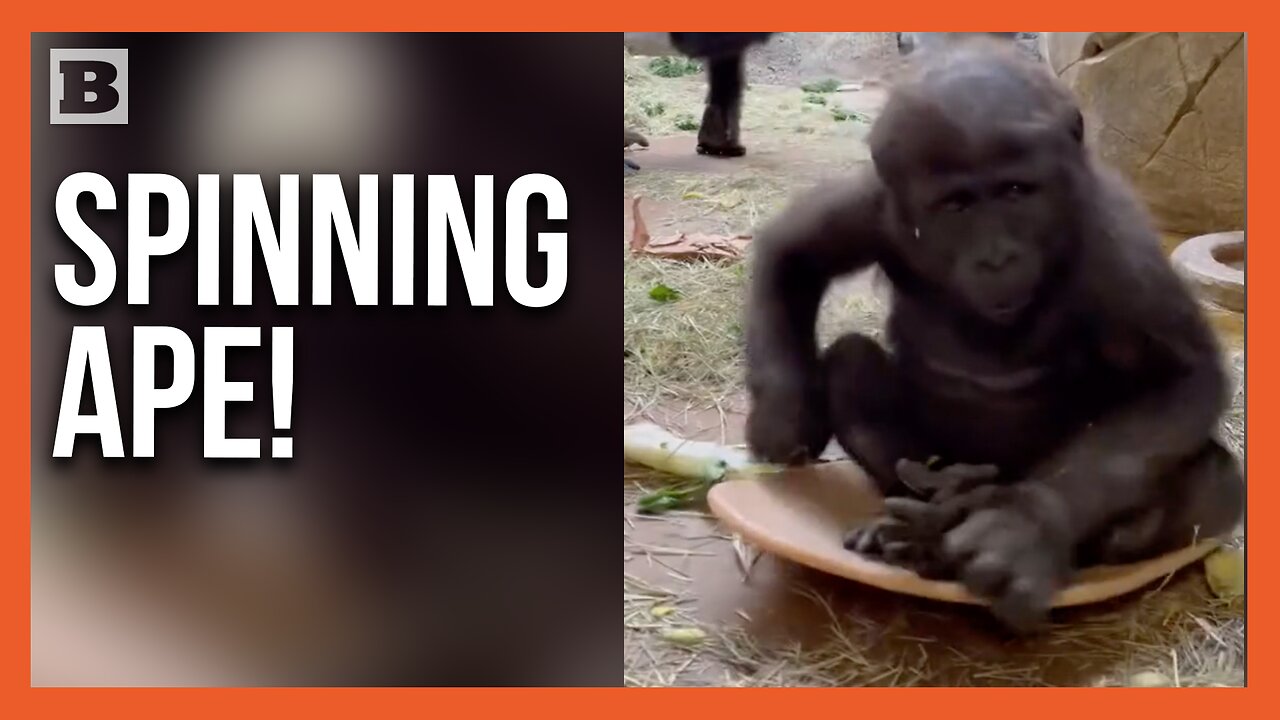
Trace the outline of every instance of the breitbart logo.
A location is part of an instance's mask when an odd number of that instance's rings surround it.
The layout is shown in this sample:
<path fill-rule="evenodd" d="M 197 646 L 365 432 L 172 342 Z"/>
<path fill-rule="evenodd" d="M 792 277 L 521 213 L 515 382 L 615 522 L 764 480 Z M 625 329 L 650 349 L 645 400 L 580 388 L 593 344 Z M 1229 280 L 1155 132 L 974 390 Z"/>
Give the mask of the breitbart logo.
<path fill-rule="evenodd" d="M 50 124 L 128 124 L 128 49 L 50 49 Z"/>

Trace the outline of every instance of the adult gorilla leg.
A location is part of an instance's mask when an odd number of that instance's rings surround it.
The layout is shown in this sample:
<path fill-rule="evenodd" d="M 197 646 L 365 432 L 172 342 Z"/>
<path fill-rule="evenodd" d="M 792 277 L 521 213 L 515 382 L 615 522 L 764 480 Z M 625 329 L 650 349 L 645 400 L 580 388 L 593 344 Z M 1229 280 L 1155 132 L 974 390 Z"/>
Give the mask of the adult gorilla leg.
<path fill-rule="evenodd" d="M 745 71 L 745 56 L 751 46 L 766 42 L 774 33 L 671 33 L 672 44 L 682 54 L 705 61 L 707 65 L 709 90 L 707 104 L 699 132 L 697 151 L 701 154 L 723 157 L 736 157 L 745 154 L 745 147 L 741 144 L 739 129 Z"/>
<path fill-rule="evenodd" d="M 712 58 L 708 62 L 708 77 L 709 87 L 707 103 L 698 136 L 697 153 L 722 157 L 740 157 L 747 151 L 740 141 L 740 120 L 745 70 L 745 52 Z"/>

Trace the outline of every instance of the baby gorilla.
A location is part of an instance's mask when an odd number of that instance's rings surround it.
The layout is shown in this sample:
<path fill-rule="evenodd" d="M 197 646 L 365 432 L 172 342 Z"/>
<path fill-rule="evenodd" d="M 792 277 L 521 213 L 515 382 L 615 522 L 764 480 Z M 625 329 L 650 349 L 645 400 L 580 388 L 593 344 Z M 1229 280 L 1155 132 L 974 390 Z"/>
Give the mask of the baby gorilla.
<path fill-rule="evenodd" d="M 1243 484 L 1239 466 L 1213 436 L 1229 393 L 1219 348 L 1196 302 L 1172 270 L 1143 207 L 1123 180 L 1097 162 L 1083 141 L 1083 118 L 1069 91 L 1043 67 L 1004 43 L 973 41 L 924 57 L 911 75 L 896 87 L 869 137 L 875 169 L 797 200 L 758 235 L 748 318 L 749 443 L 759 458 L 797 464 L 817 455 L 833 435 L 891 497 L 915 493 L 921 500 L 889 500 L 893 519 L 851 534 L 848 545 L 962 581 L 971 591 L 990 600 L 997 617 L 1020 629 L 1041 621 L 1055 595 L 1082 565 L 1136 561 L 1232 529 L 1242 514 Z M 831 279 L 875 265 L 894 289 L 887 351 L 868 337 L 847 334 L 819 355 L 814 330 L 818 306 Z M 925 467 L 918 463 L 936 454 L 952 465 Z"/>

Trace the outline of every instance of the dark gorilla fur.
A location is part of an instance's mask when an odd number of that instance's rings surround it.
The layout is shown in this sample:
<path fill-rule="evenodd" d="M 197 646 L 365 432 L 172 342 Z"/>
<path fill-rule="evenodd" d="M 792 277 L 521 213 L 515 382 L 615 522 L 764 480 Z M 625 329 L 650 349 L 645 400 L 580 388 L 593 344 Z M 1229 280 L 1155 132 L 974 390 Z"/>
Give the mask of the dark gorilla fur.
<path fill-rule="evenodd" d="M 1135 561 L 1232 530 L 1243 512 L 1243 482 L 1237 462 L 1214 438 L 1230 390 L 1215 338 L 1195 301 L 1166 260 L 1147 212 L 1126 183 L 1096 160 L 1084 143 L 1082 116 L 1071 94 L 1044 68 L 1003 43 L 972 41 L 926 57 L 895 89 L 869 137 L 875 169 L 797 200 L 758 235 L 748 318 L 749 444 L 767 461 L 799 463 L 817 455 L 833 435 L 890 496 L 917 494 L 889 502 L 898 517 L 852 532 L 847 546 L 962 581 L 1013 628 L 1029 628 L 1042 619 L 1054 595 L 1081 565 Z M 820 301 L 831 279 L 875 265 L 891 282 L 894 300 L 887 328 L 888 350 L 861 334 L 845 335 L 819 354 L 813 329 Z M 918 463 L 936 455 L 952 466 L 931 474 L 941 480 L 991 475 L 977 487 L 931 495 L 905 477 L 930 475 Z"/>

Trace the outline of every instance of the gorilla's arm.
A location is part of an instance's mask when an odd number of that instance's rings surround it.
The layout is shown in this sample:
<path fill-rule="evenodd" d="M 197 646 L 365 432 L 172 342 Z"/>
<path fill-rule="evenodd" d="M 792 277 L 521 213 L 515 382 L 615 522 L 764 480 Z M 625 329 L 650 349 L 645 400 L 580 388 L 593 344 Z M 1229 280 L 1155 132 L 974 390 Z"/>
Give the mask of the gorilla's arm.
<path fill-rule="evenodd" d="M 1100 178 L 1097 228 L 1089 242 L 1083 266 L 1086 272 L 1085 304 L 1103 334 L 1100 343 L 1114 368 L 1146 390 L 1112 415 L 1095 422 L 1034 478 L 1053 489 L 1061 502 L 1072 541 L 1080 541 L 1124 513 L 1155 505 L 1160 496 L 1179 490 L 1163 486 L 1161 480 L 1175 475 L 1170 471 L 1193 456 L 1213 434 L 1227 400 L 1228 387 L 1216 339 L 1194 300 L 1163 256 L 1158 239 L 1132 193 L 1108 174 Z"/>
<path fill-rule="evenodd" d="M 818 455 L 830 437 L 816 344 L 815 323 L 819 306 L 830 280 L 874 264 L 888 231 L 885 190 L 874 172 L 866 171 L 851 182 L 828 186 L 795 201 L 759 233 L 753 245 L 755 257 L 746 328 L 747 382 L 753 401 L 747 431 L 749 444 L 758 457 L 773 462 L 798 462 Z"/>

